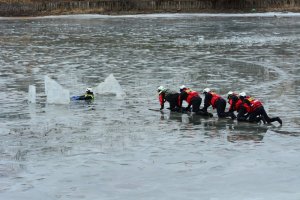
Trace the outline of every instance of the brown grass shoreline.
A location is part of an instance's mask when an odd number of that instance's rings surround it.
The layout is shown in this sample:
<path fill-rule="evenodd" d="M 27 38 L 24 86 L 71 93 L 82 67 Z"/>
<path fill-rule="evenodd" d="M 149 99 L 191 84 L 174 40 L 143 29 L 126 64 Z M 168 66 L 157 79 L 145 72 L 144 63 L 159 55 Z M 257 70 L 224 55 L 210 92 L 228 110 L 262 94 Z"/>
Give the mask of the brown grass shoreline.
<path fill-rule="evenodd" d="M 91 14 L 116 15 L 144 14 L 167 13 L 240 13 L 285 12 L 300 12 L 300 0 L 274 0 L 270 1 L 256 0 L 76 0 L 78 1 L 70 0 L 0 0 L 0 17 L 32 17 L 37 16 L 60 15 Z"/>
<path fill-rule="evenodd" d="M 47 11 L 31 14 L 33 13 L 25 13 L 19 14 L 21 13 L 12 14 L 0 15 L 0 17 L 33 17 L 48 16 L 69 15 L 91 14 L 108 15 L 114 16 L 121 15 L 129 15 L 150 14 L 154 14 L 175 13 L 192 13 L 190 14 L 199 13 L 203 13 L 216 14 L 220 13 L 231 14 L 238 14 L 257 13 L 278 12 L 286 13 L 287 12 L 300 13 L 300 8 L 296 8 L 298 9 L 264 9 L 256 10 L 255 12 L 246 10 L 220 10 L 206 9 L 199 11 L 183 11 L 179 10 L 175 11 L 174 10 L 166 11 L 167 10 L 162 11 L 158 10 L 154 11 L 143 11 L 139 10 L 121 11 L 106 11 L 101 9 L 97 10 L 93 9 L 94 10 L 57 10 Z"/>

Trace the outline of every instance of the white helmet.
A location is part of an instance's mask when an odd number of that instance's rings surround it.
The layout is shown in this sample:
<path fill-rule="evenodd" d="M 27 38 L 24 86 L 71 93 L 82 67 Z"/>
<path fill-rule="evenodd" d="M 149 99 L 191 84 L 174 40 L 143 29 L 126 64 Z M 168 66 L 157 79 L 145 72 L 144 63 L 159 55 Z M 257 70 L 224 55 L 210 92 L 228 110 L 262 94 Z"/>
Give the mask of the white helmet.
<path fill-rule="evenodd" d="M 188 87 L 184 86 L 186 85 L 182 85 L 179 87 L 180 91 L 181 92 Z"/>
<path fill-rule="evenodd" d="M 88 88 L 87 87 L 86 92 L 93 92 L 92 89 L 93 88 Z"/>
<path fill-rule="evenodd" d="M 203 93 L 207 93 L 211 91 L 210 88 L 205 88 L 203 91 Z"/>
<path fill-rule="evenodd" d="M 166 90 L 163 86 L 159 86 L 157 90 L 158 93 L 160 94 Z"/>
<path fill-rule="evenodd" d="M 179 90 L 182 90 L 186 88 L 186 86 L 185 85 L 181 85 L 179 88 L 181 89 Z"/>
<path fill-rule="evenodd" d="M 182 85 L 179 87 L 180 91 L 181 92 L 186 89 L 188 88 L 184 85 Z"/>
<path fill-rule="evenodd" d="M 242 92 L 238 95 L 241 97 L 246 97 L 246 93 L 244 92 Z"/>
<path fill-rule="evenodd" d="M 234 93 L 233 91 L 229 91 L 227 94 L 227 98 L 229 99 Z"/>

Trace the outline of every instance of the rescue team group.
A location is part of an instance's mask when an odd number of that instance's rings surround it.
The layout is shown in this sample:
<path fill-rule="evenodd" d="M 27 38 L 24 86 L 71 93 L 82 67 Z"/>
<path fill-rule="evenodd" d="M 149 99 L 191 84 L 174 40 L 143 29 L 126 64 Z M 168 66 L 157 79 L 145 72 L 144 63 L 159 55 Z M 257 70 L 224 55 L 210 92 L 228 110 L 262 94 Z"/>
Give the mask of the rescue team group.
<path fill-rule="evenodd" d="M 193 112 L 199 115 L 208 116 L 213 117 L 212 113 L 207 112 L 208 107 L 211 106 L 217 110 L 217 114 L 219 118 L 224 118 L 229 117 L 234 120 L 252 122 L 257 123 L 261 121 L 265 124 L 266 123 L 270 124 L 271 122 L 278 121 L 282 126 L 282 120 L 278 117 L 270 118 L 266 112 L 261 102 L 253 97 L 247 96 L 245 92 L 237 93 L 230 91 L 229 90 L 227 98 L 230 105 L 229 111 L 225 112 L 226 104 L 226 100 L 216 93 L 207 88 L 202 91 L 205 96 L 204 101 L 204 106 L 201 110 L 200 107 L 202 100 L 198 92 L 192 90 L 184 85 L 182 85 L 179 92 L 171 90 L 160 85 L 157 90 L 158 94 L 159 94 L 160 110 L 164 109 L 164 103 L 167 101 L 170 105 L 170 110 L 176 112 Z M 186 108 L 182 107 L 183 101 L 186 101 L 188 105 Z M 233 114 L 236 110 L 237 115 Z"/>

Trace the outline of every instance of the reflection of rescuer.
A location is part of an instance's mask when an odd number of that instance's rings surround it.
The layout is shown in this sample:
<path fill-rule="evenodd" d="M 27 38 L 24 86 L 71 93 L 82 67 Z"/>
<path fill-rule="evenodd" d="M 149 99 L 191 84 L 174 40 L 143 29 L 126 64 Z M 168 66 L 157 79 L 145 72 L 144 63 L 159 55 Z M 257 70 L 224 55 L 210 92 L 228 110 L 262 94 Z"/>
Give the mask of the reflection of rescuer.
<path fill-rule="evenodd" d="M 238 113 L 237 120 L 240 121 L 246 121 L 249 116 L 248 122 L 258 122 L 261 120 L 265 121 L 268 123 L 272 123 L 270 122 L 278 121 L 282 126 L 282 120 L 278 117 L 270 118 L 267 114 L 261 102 L 260 101 L 249 96 L 248 95 L 247 97 L 245 92 L 243 92 L 238 95 L 243 102 L 240 109 Z"/>
<path fill-rule="evenodd" d="M 187 108 L 186 106 L 186 111 L 190 111 L 190 110 L 192 106 L 192 112 L 196 112 L 196 113 L 200 111 L 200 107 L 202 100 L 202 98 L 200 97 L 198 92 L 194 91 L 189 88 L 185 87 L 187 86 L 182 85 L 181 87 L 180 85 L 180 97 L 179 106 L 181 109 L 182 105 L 184 99 L 188 104 Z"/>
<path fill-rule="evenodd" d="M 87 88 L 85 94 L 81 96 L 78 97 L 77 100 L 93 100 L 94 98 L 94 94 L 92 90 L 92 88 Z"/>
<path fill-rule="evenodd" d="M 180 94 L 178 92 L 167 89 L 162 86 L 159 86 L 157 90 L 157 91 L 159 95 L 159 101 L 161 106 L 160 110 L 164 109 L 164 104 L 167 100 L 169 102 L 170 106 L 170 110 L 173 111 L 178 111 L 179 109 L 179 105 L 178 107 L 179 101 L 179 96 Z"/>
<path fill-rule="evenodd" d="M 234 119 L 233 114 L 232 112 L 225 112 L 226 105 L 226 101 L 219 95 L 214 92 L 212 92 L 209 88 L 205 88 L 203 91 L 203 94 L 205 94 L 204 106 L 202 109 L 203 112 L 207 112 L 207 108 L 211 105 L 213 108 L 214 110 L 215 108 L 217 109 L 217 113 L 219 118 L 222 118 L 230 116 Z"/>
<path fill-rule="evenodd" d="M 236 117 L 234 113 L 234 111 L 237 111 L 238 112 L 241 106 L 242 102 L 241 98 L 240 100 L 238 94 L 235 93 L 231 91 L 229 91 L 227 96 L 228 102 L 230 106 L 228 112 L 232 119 L 235 119 Z"/>

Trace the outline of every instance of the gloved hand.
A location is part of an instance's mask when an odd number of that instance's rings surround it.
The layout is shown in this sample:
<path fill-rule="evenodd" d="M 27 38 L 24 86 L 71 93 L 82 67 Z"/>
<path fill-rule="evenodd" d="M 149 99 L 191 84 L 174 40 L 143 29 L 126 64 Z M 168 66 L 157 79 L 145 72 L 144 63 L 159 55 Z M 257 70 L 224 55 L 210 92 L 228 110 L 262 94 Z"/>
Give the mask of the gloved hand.
<path fill-rule="evenodd" d="M 191 108 L 189 106 L 185 108 L 185 111 L 190 112 L 191 110 Z"/>

